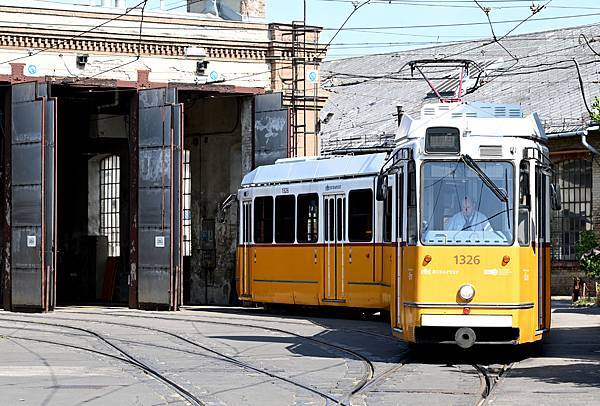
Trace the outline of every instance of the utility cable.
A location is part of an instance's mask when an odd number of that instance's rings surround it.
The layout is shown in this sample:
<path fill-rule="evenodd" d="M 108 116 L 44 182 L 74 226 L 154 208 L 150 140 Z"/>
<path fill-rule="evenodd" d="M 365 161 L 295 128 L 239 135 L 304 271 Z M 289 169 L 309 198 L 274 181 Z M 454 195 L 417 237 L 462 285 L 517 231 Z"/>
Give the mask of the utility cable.
<path fill-rule="evenodd" d="M 328 50 L 332 43 L 339 34 L 344 28 L 345 26 L 356 12 L 364 6 L 369 4 L 373 0 L 367 0 L 359 4 L 354 2 L 352 3 L 354 7 L 353 11 L 352 11 L 341 25 L 334 34 L 330 40 L 325 46 L 325 47 L 321 49 L 317 55 L 313 57 L 313 60 L 317 60 L 320 56 Z"/>
<path fill-rule="evenodd" d="M 585 42 L 588 47 L 596 56 L 600 57 L 600 53 L 599 53 L 593 48 L 588 40 L 588 39 L 585 34 L 581 33 L 579 37 L 579 38 L 583 38 Z"/>
<path fill-rule="evenodd" d="M 73 83 L 79 82 L 83 80 L 89 80 L 104 74 L 121 68 L 131 64 L 140 60 L 141 56 L 142 40 L 142 35 L 144 19 L 145 8 L 147 4 L 148 0 L 144 0 L 136 6 L 142 5 L 141 10 L 139 29 L 139 33 L 136 56 L 135 55 L 134 59 L 111 68 L 102 71 L 95 74 L 91 76 L 83 77 L 76 79 Z"/>
<path fill-rule="evenodd" d="M 573 63 L 574 62 L 576 69 L 578 77 L 579 85 L 583 100 L 586 109 L 590 115 L 592 117 L 593 113 L 588 105 L 585 93 L 583 81 L 580 70 L 580 68 L 579 64 L 575 58 L 572 59 Z"/>
<path fill-rule="evenodd" d="M 133 7 L 126 9 L 126 11 L 99 24 L 89 29 L 68 38 L 46 48 L 33 52 L 28 55 L 17 57 L 7 60 L 0 62 L 0 65 L 24 59 L 41 54 L 42 53 L 54 49 L 63 44 L 74 39 L 79 38 L 100 28 L 129 14 L 132 10 L 136 9 L 143 4 L 144 8 L 148 0 L 143 0 Z M 143 14 L 143 8 L 142 11 Z"/>
<path fill-rule="evenodd" d="M 491 8 L 487 7 L 484 8 L 477 0 L 473 0 L 476 4 L 482 11 L 485 14 L 489 24 L 490 28 L 492 34 L 493 42 L 497 43 L 503 50 L 505 50 L 510 57 L 515 60 L 518 60 L 498 39 L 496 36 L 490 16 L 491 10 Z"/>

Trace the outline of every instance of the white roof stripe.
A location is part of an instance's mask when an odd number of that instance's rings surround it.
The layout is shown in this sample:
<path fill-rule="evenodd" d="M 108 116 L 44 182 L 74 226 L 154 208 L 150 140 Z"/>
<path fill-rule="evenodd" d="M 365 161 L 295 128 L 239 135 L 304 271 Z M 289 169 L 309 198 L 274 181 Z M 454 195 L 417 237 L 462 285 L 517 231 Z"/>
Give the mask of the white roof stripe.
<path fill-rule="evenodd" d="M 377 174 L 381 169 L 386 159 L 387 153 L 379 153 L 366 155 L 334 157 L 326 159 L 308 159 L 300 161 L 295 160 L 291 161 L 285 160 L 272 165 L 261 166 L 249 173 L 243 178 L 242 186 L 246 186 L 262 184 L 275 184 L 297 182 L 333 178 L 372 175 Z"/>

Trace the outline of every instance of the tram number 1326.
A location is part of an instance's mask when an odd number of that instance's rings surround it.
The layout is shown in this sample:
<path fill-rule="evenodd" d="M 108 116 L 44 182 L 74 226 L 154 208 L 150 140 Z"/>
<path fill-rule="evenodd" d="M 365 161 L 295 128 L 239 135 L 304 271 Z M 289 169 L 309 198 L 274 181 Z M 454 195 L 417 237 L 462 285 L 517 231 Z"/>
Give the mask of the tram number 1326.
<path fill-rule="evenodd" d="M 455 263 L 455 264 L 466 265 L 464 264 L 471 265 L 469 264 L 479 265 L 481 261 L 480 260 L 480 256 L 478 255 L 472 256 L 474 255 L 456 255 L 455 257 L 454 255 Z"/>

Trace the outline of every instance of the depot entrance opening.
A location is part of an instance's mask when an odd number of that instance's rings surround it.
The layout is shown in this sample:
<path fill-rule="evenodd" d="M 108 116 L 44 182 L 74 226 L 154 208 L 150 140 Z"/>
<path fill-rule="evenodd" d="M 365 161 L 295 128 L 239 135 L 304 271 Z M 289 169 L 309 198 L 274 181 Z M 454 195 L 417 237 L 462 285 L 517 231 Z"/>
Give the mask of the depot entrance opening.
<path fill-rule="evenodd" d="M 56 168 L 57 206 L 56 226 L 57 230 L 57 247 L 56 268 L 57 276 L 57 305 L 110 304 L 128 305 L 128 254 L 130 201 L 129 196 L 130 174 L 130 157 L 131 107 L 137 92 L 117 89 L 91 89 L 53 86 L 51 95 L 57 99 L 57 164 Z"/>

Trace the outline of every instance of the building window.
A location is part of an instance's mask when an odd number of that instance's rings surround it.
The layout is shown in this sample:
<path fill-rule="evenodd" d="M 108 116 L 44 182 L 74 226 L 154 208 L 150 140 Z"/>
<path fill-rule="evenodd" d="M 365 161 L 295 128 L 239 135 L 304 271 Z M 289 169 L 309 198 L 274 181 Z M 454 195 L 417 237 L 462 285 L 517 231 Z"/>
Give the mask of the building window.
<path fill-rule="evenodd" d="M 192 223 L 191 200 L 191 179 L 190 156 L 190 150 L 183 150 L 183 166 L 182 189 L 182 206 L 183 248 L 182 246 L 183 256 L 192 256 L 192 240 L 191 236 L 192 232 Z"/>
<path fill-rule="evenodd" d="M 318 212 L 319 206 L 318 194 L 304 194 L 298 195 L 297 202 L 297 216 L 298 220 L 297 225 L 297 241 L 300 243 L 316 243 L 318 240 Z"/>
<path fill-rule="evenodd" d="M 254 243 L 273 243 L 273 197 L 257 197 L 254 202 Z"/>
<path fill-rule="evenodd" d="M 295 196 L 291 195 L 287 195 L 285 196 L 278 196 L 275 200 L 275 241 L 278 243 L 294 243 L 295 239 Z"/>
<path fill-rule="evenodd" d="M 348 224 L 348 237 L 351 242 L 369 242 L 372 240 L 373 232 L 373 193 L 371 189 L 365 189 L 361 190 L 354 190 L 349 192 L 349 206 L 348 211 L 349 215 Z"/>
<path fill-rule="evenodd" d="M 120 257 L 120 159 L 115 154 L 102 159 L 100 163 L 100 234 L 106 236 L 108 240 L 108 257 Z"/>
<path fill-rule="evenodd" d="M 580 159 L 564 160 L 556 164 L 552 182 L 560 186 L 561 190 L 562 207 L 560 211 L 554 211 L 552 215 L 551 229 L 553 246 L 552 247 L 552 258 L 558 260 L 577 260 L 575 248 L 582 231 L 591 229 L 592 223 L 592 160 Z"/>

